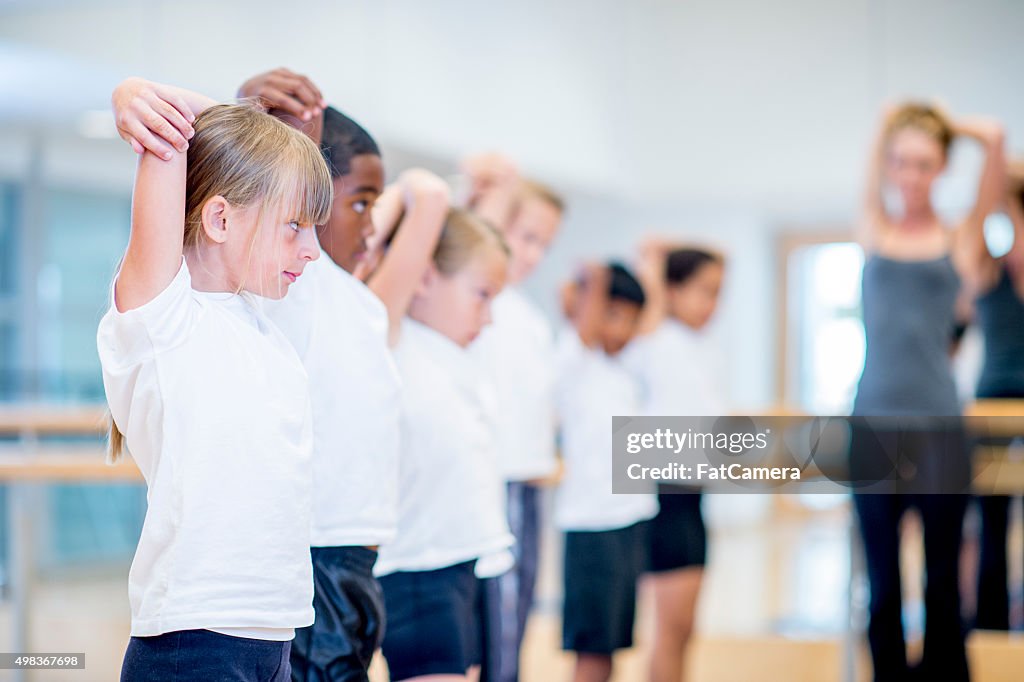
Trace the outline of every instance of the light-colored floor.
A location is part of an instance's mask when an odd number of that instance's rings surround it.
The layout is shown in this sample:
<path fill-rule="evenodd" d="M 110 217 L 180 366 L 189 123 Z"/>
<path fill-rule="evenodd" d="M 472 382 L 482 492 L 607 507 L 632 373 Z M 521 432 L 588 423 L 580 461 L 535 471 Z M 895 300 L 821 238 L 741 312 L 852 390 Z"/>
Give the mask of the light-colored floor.
<path fill-rule="evenodd" d="M 698 616 L 699 634 L 688 665 L 688 680 L 699 682 L 827 682 L 844 680 L 847 658 L 843 628 L 848 619 L 849 561 L 849 519 L 846 505 L 812 510 L 791 499 L 732 495 L 706 499 L 705 510 L 711 529 L 709 564 Z M 58 579 L 52 576 L 40 578 L 34 588 L 29 640 L 35 652 L 86 652 L 86 671 L 32 672 L 25 677 L 32 682 L 96 681 L 116 680 L 128 634 L 127 566 L 95 576 Z M 549 531 L 544 540 L 544 559 L 538 591 L 538 609 L 530 624 L 523 655 L 523 682 L 548 682 L 571 679 L 573 657 L 559 650 L 560 546 L 558 534 Z M 975 682 L 1020 681 L 1024 667 L 1024 634 L 972 633 L 968 646 Z M 908 522 L 904 555 L 908 632 L 920 642 L 920 583 L 911 576 L 920 575 L 921 549 L 912 516 Z M 637 647 L 616 657 L 616 681 L 644 680 L 652 610 L 642 594 L 637 625 Z M 9 650 L 11 623 L 10 605 L 0 603 L 0 650 Z M 869 664 L 860 639 L 855 649 L 859 681 L 869 679 Z M 1010 556 L 1024 556 L 1018 527 L 1011 543 Z M 380 664 L 374 670 L 375 682 L 386 679 Z M 15 679 L 10 672 L 0 670 L 0 682 Z"/>

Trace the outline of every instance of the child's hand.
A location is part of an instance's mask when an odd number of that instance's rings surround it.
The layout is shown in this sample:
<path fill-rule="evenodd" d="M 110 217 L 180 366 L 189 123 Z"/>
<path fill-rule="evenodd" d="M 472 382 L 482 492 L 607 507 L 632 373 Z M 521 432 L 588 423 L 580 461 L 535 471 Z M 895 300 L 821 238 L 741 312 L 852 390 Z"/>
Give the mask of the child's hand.
<path fill-rule="evenodd" d="M 469 176 L 472 182 L 472 192 L 474 196 L 498 187 L 511 187 L 519 181 L 519 172 L 517 167 L 509 158 L 497 153 L 485 153 L 466 157 L 460 164 L 461 171 Z"/>
<path fill-rule="evenodd" d="M 398 184 L 402 189 L 403 202 L 407 208 L 417 203 L 428 201 L 449 205 L 451 200 L 451 194 L 449 186 L 443 179 L 431 172 L 420 168 L 413 168 L 402 172 L 398 179 Z"/>
<path fill-rule="evenodd" d="M 578 280 L 580 291 L 585 292 L 589 291 L 594 287 L 607 287 L 609 276 L 609 270 L 604 264 L 597 262 L 586 262 L 580 268 Z"/>
<path fill-rule="evenodd" d="M 646 289 L 649 285 L 659 283 L 664 280 L 667 256 L 673 247 L 666 241 L 655 237 L 648 237 L 641 242 L 639 250 L 639 260 L 637 271 L 640 280 Z"/>
<path fill-rule="evenodd" d="M 308 77 L 294 73 L 284 67 L 254 76 L 243 83 L 238 92 L 239 98 L 252 97 L 258 98 L 265 110 L 280 109 L 306 122 L 321 114 L 328 106 L 319 89 Z"/>
<path fill-rule="evenodd" d="M 112 106 L 119 135 L 130 144 L 135 152 L 141 154 L 146 150 L 166 160 L 171 159 L 173 151 L 184 152 L 188 147 L 188 140 L 195 134 L 191 124 L 195 119 L 192 110 L 178 89 L 137 78 L 129 78 L 121 83 L 112 93 Z"/>

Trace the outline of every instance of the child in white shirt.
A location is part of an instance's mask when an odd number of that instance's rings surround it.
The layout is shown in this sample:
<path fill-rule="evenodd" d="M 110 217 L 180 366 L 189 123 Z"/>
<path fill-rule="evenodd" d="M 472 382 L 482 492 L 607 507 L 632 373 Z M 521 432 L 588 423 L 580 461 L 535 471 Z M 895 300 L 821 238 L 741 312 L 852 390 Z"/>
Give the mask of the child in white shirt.
<path fill-rule="evenodd" d="M 376 569 L 384 590 L 389 622 L 382 649 L 393 681 L 433 675 L 468 676 L 480 661 L 478 601 L 478 578 L 499 574 L 510 568 L 512 539 L 505 517 L 505 498 L 498 469 L 493 407 L 486 398 L 480 373 L 467 348 L 490 320 L 490 302 L 505 284 L 509 252 L 499 234 L 475 215 L 455 209 L 450 212 L 430 266 L 422 278 L 399 330 L 396 359 L 403 383 L 398 531 L 394 542 L 382 546 Z"/>
<path fill-rule="evenodd" d="M 311 417 L 305 371 L 290 344 L 262 312 L 256 297 L 281 298 L 319 253 L 313 227 L 327 218 L 332 196 L 329 174 L 316 146 L 297 131 L 250 106 L 222 105 L 188 91 L 131 78 L 114 90 L 114 107 L 121 135 L 141 154 L 134 188 L 131 237 L 113 287 L 111 307 L 99 325 L 97 342 L 112 419 L 111 448 L 114 458 L 127 447 L 147 481 L 149 507 L 128 582 L 133 622 L 121 680 L 182 679 L 289 679 L 288 648 L 295 629 L 313 622 L 312 581 L 309 559 Z"/>
<path fill-rule="evenodd" d="M 621 264 L 588 265 L 581 280 L 566 289 L 566 311 L 573 327 L 562 336 L 559 349 L 558 405 L 562 426 L 562 450 L 566 469 L 556 496 L 555 523 L 565 534 L 563 648 L 577 653 L 575 680 L 603 682 L 611 677 L 613 651 L 632 646 L 637 581 L 646 565 L 647 521 L 658 512 L 653 489 L 647 494 L 612 494 L 612 416 L 639 414 L 638 388 L 619 356 L 638 328 L 646 297 L 640 284 Z"/>

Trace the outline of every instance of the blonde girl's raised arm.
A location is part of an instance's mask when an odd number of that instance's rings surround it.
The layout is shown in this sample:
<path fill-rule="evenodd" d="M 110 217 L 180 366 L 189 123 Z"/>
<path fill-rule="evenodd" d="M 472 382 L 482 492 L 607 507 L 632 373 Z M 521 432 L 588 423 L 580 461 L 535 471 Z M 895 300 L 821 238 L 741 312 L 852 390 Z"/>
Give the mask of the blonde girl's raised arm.
<path fill-rule="evenodd" d="M 370 289 L 383 301 L 388 312 L 390 334 L 389 339 L 392 345 L 398 341 L 397 330 L 431 261 L 449 209 L 450 196 L 447 184 L 433 173 L 420 169 L 412 169 L 402 173 L 397 183 L 402 191 L 404 213 L 391 244 L 367 282 Z"/>
<path fill-rule="evenodd" d="M 123 312 L 145 305 L 166 288 L 180 268 L 183 250 L 187 140 L 192 134 L 191 124 L 197 115 L 216 102 L 202 96 L 180 89 L 133 78 L 125 81 L 113 92 L 112 103 L 119 132 L 141 155 L 137 168 L 132 203 L 131 233 L 115 288 L 115 298 L 117 309 Z"/>

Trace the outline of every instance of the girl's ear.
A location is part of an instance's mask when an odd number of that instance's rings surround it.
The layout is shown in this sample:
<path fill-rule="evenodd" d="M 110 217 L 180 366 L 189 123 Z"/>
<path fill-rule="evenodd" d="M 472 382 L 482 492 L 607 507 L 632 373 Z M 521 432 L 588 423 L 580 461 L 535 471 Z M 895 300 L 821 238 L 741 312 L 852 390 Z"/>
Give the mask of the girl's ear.
<path fill-rule="evenodd" d="M 203 231 L 215 243 L 222 244 L 227 241 L 228 216 L 231 206 L 228 201 L 221 196 L 217 195 L 207 200 L 202 209 L 201 216 Z"/>
<path fill-rule="evenodd" d="M 413 296 L 420 297 L 428 295 L 436 285 L 441 275 L 433 262 L 430 262 L 425 270 L 415 291 Z"/>

